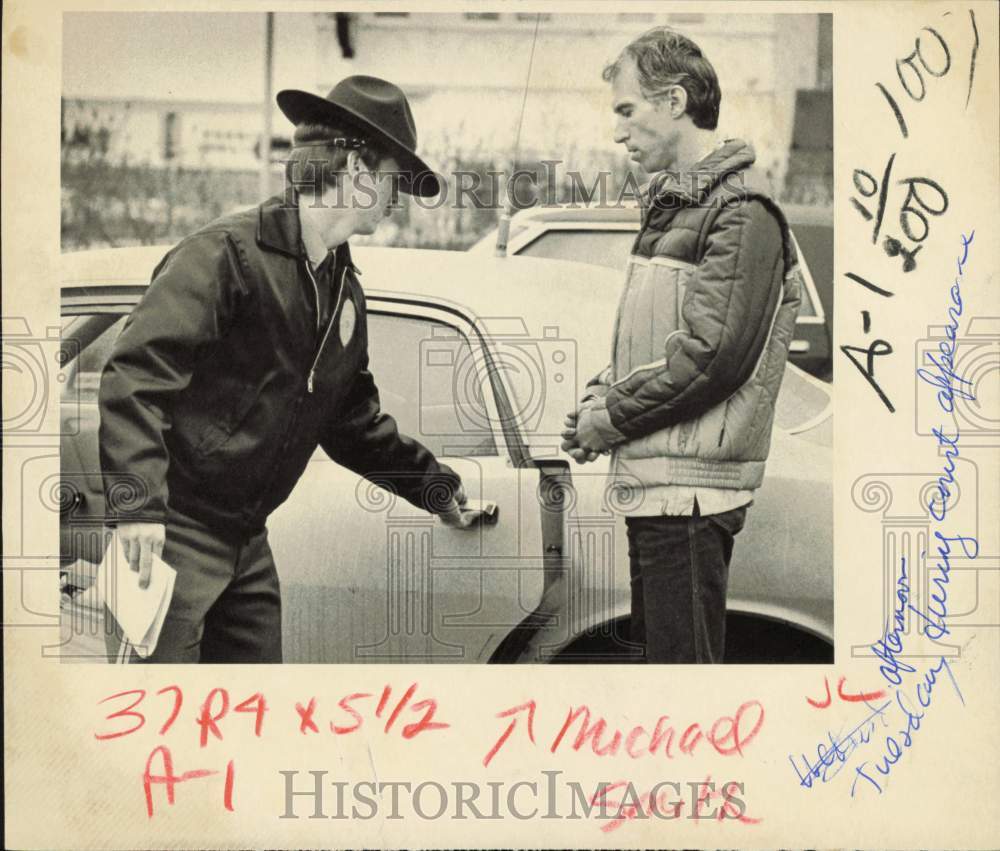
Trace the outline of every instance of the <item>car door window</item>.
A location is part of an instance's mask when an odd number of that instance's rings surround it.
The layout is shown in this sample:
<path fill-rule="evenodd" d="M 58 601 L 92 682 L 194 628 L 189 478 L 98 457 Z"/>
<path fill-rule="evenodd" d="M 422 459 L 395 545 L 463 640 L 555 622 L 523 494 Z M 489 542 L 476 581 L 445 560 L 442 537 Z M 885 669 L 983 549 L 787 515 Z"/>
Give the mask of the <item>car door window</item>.
<path fill-rule="evenodd" d="M 826 227 L 796 224 L 793 228 L 800 257 L 806 261 L 814 283 L 820 295 L 828 316 L 832 308 L 833 251 L 832 228 Z M 820 313 L 815 305 L 811 307 L 812 312 L 806 312 L 805 302 L 799 316 L 807 315 L 816 316 Z"/>
<path fill-rule="evenodd" d="M 798 320 L 807 317 L 816 317 L 819 315 L 818 308 L 813 299 L 813 295 L 809 286 L 803 286 L 801 289 L 801 303 L 798 314 Z M 812 272 L 809 261 L 798 240 L 797 231 L 793 235 L 793 241 L 803 272 L 803 276 L 804 280 L 812 280 Z"/>
<path fill-rule="evenodd" d="M 498 455 L 486 406 L 482 396 L 479 370 L 467 339 L 453 327 L 422 318 L 369 313 L 368 324 L 370 370 L 379 389 L 382 410 L 395 418 L 401 432 L 417 439 L 437 455 L 473 457 Z"/>
<path fill-rule="evenodd" d="M 96 404 L 102 371 L 111 353 L 112 348 L 124 325 L 126 317 L 100 313 L 67 317 L 63 324 L 62 335 L 64 342 L 70 344 L 67 350 L 78 354 L 67 366 L 67 377 L 62 392 L 63 398 L 69 398 L 84 403 Z"/>
<path fill-rule="evenodd" d="M 817 317 L 816 305 L 813 301 L 812 296 L 808 288 L 802 286 L 801 291 L 801 303 L 798 315 L 799 319 L 806 317 Z"/>
<path fill-rule="evenodd" d="M 418 440 L 438 455 L 465 456 L 494 456 L 498 454 L 471 349 L 467 339 L 452 327 L 421 318 L 374 314 L 368 316 L 370 367 L 380 392 L 382 409 L 396 419 L 401 432 Z M 97 404 L 101 375 L 114 344 L 124 325 L 126 317 L 96 314 L 68 317 L 63 326 L 63 336 L 79 354 L 68 366 L 68 376 L 63 388 L 63 396 L 84 403 Z"/>
<path fill-rule="evenodd" d="M 634 230 L 622 231 L 606 231 L 587 229 L 560 229 L 547 231 L 518 251 L 520 255 L 575 261 L 612 268 L 624 272 L 636 234 Z"/>

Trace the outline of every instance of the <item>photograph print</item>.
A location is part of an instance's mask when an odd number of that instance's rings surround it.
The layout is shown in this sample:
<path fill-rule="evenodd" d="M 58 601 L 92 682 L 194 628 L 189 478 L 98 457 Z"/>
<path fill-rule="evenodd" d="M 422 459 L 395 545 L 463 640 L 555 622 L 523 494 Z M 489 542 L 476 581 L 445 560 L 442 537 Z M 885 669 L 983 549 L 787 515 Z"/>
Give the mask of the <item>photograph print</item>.
<path fill-rule="evenodd" d="M 829 663 L 833 661 L 832 356 L 833 274 L 833 91 L 831 14 L 391 13 L 64 13 L 61 136 L 61 456 L 60 511 L 61 658 L 73 663 Z"/>

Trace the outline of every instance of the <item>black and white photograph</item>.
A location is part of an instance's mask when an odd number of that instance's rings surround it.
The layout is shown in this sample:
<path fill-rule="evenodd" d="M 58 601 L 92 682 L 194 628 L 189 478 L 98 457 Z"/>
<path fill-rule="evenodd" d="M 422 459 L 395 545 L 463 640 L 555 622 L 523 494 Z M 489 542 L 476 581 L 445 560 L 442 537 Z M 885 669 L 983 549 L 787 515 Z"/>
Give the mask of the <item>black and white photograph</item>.
<path fill-rule="evenodd" d="M 2 26 L 2 324 L 4 848 L 1000 848 L 997 683 L 1000 672 L 1000 301 L 998 294 L 1000 5 L 982 0 L 502 0 L 359 0 L 350 6 L 319 0 L 4 0 Z"/>
<path fill-rule="evenodd" d="M 64 14 L 61 134 L 62 338 L 68 377 L 62 388 L 60 515 L 63 659 L 84 662 L 824 663 L 833 660 L 832 464 L 833 122 L 832 14 L 574 14 L 501 12 L 217 13 L 76 12 Z"/>

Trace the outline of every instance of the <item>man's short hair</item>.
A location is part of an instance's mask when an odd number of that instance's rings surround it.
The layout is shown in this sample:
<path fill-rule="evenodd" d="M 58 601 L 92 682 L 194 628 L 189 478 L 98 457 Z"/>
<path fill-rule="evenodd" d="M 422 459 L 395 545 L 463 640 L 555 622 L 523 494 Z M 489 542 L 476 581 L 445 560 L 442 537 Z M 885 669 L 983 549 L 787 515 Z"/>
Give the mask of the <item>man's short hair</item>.
<path fill-rule="evenodd" d="M 296 126 L 292 140 L 292 147 L 285 165 L 286 185 L 298 191 L 306 191 L 320 198 L 330 186 L 335 186 L 346 167 L 348 155 L 352 150 L 357 152 L 361 160 L 371 171 L 388 155 L 374 145 L 359 132 L 347 127 L 340 128 L 320 123 L 304 123 Z"/>
<path fill-rule="evenodd" d="M 715 70 L 696 43 L 668 27 L 657 27 L 647 31 L 627 45 L 615 60 L 606 66 L 602 75 L 605 82 L 613 82 L 626 58 L 634 60 L 641 91 L 648 101 L 654 101 L 664 96 L 669 87 L 680 85 L 687 93 L 687 111 L 696 127 L 708 130 L 716 130 L 721 99 L 721 92 Z"/>

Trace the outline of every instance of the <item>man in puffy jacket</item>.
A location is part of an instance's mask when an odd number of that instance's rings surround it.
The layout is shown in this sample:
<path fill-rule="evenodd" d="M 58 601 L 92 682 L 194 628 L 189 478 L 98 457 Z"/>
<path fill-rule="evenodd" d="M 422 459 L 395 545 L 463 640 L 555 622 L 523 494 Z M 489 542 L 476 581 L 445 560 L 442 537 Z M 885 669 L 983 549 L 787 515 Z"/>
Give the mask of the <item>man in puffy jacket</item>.
<path fill-rule="evenodd" d="M 564 447 L 581 464 L 611 450 L 610 486 L 618 492 L 608 501 L 626 515 L 632 585 L 631 638 L 644 645 L 648 663 L 721 662 L 725 640 L 725 599 L 733 543 L 764 474 L 777 398 L 800 300 L 798 264 L 785 219 L 765 190 L 754 187 L 752 148 L 740 139 L 714 143 L 721 94 L 714 69 L 693 41 L 667 28 L 656 28 L 633 40 L 603 74 L 612 87 L 616 139 L 652 178 L 644 197 L 641 229 L 632 250 L 618 311 L 609 367 L 591 381 L 577 410 L 567 416 Z"/>
<path fill-rule="evenodd" d="M 318 444 L 335 461 L 382 485 L 452 525 L 469 525 L 460 478 L 419 443 L 399 434 L 394 419 L 380 411 L 378 391 L 368 367 L 365 301 L 346 240 L 352 235 L 372 233 L 389 211 L 394 179 L 401 191 L 433 197 L 439 190 L 437 179 L 415 153 L 416 133 L 407 100 L 399 87 L 374 77 L 358 76 L 343 79 L 326 98 L 293 89 L 278 93 L 278 105 L 295 126 L 286 195 L 211 223 L 173 247 L 154 272 L 151 285 L 128 320 L 103 373 L 100 391 L 100 450 L 108 524 L 115 526 L 139 585 L 147 585 L 154 552 L 177 571 L 174 593 L 152 662 L 281 662 L 281 617 L 279 584 L 264 525 L 269 514 L 288 497 Z M 131 649 L 112 635 L 108 647 L 125 660 Z"/>

